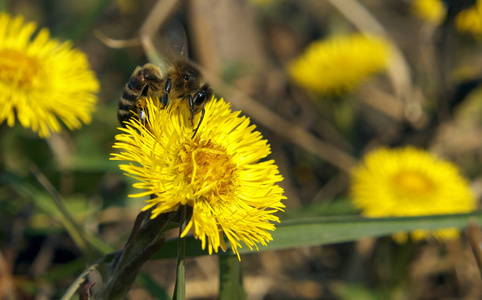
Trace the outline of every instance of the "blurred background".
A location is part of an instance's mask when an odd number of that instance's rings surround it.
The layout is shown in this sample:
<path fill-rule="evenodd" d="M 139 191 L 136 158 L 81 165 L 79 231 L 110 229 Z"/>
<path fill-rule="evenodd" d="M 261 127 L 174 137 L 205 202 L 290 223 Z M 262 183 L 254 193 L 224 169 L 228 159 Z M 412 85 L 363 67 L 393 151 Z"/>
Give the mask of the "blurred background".
<path fill-rule="evenodd" d="M 219 98 L 223 98 L 250 118 L 272 146 L 272 155 L 285 179 L 281 184 L 285 191 L 286 213 L 279 215 L 283 219 L 305 217 L 359 214 L 349 200 L 349 171 L 367 151 L 382 145 L 397 146 L 410 144 L 430 150 L 455 163 L 469 180 L 477 197 L 482 189 L 481 165 L 482 147 L 482 91 L 478 87 L 482 72 L 482 47 L 480 35 L 458 31 L 450 19 L 433 22 L 419 17 L 412 0 L 335 0 L 327 1 L 265 0 L 177 1 L 131 0 L 37 1 L 0 1 L 0 9 L 49 28 L 54 38 L 71 41 L 85 53 L 101 84 L 99 99 L 92 123 L 79 130 L 54 135 L 47 141 L 17 124 L 13 129 L 2 123 L 0 134 L 2 184 L 0 188 L 0 294 L 3 299 L 58 299 L 87 264 L 65 229 L 59 215 L 43 200 L 53 193 L 63 198 L 75 220 L 112 250 L 120 250 L 128 238 L 133 222 L 144 202 L 126 196 L 133 193 L 132 181 L 118 169 L 118 162 L 109 160 L 118 126 L 117 108 L 120 95 L 134 68 L 163 55 L 182 52 L 199 65 Z M 446 242 L 431 240 L 398 244 L 389 237 L 364 239 L 347 243 L 243 255 L 244 287 L 250 299 L 482 299 L 482 282 L 474 257 L 464 235 L 459 239 Z M 387 70 L 374 75 L 346 91 L 323 95 L 304 88 L 291 79 L 287 68 L 313 41 L 361 31 L 380 35 L 395 45 Z M 187 298 L 192 299 L 217 299 L 219 272 L 215 255 L 187 260 Z M 175 260 L 147 262 L 143 269 L 149 281 L 143 285 L 135 284 L 128 295 L 128 299 L 155 299 L 155 288 L 163 287 L 171 294 L 175 277 Z M 476 1 L 457 1 L 470 6 Z M 458 10 L 455 0 L 449 7 Z"/>

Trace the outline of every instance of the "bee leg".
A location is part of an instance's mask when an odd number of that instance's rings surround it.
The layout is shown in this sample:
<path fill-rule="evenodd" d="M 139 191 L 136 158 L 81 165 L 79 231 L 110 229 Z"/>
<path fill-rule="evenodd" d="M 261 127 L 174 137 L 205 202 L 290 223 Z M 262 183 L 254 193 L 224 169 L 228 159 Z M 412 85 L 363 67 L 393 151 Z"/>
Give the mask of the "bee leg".
<path fill-rule="evenodd" d="M 162 99 L 162 103 L 164 107 L 166 107 L 168 103 L 168 93 L 170 92 L 171 88 L 171 80 L 169 77 L 166 81 L 165 90 L 165 92 Z"/>
<path fill-rule="evenodd" d="M 195 130 L 194 129 L 194 133 L 192 137 L 191 138 L 191 139 L 194 138 L 197 133 L 198 130 L 203 120 L 205 113 L 205 109 L 203 108 L 201 112 L 200 120 Z"/>
<path fill-rule="evenodd" d="M 195 125 L 193 124 L 194 114 L 194 101 L 192 96 L 190 94 L 189 96 L 188 103 L 190 108 L 191 114 L 191 126 Z"/>

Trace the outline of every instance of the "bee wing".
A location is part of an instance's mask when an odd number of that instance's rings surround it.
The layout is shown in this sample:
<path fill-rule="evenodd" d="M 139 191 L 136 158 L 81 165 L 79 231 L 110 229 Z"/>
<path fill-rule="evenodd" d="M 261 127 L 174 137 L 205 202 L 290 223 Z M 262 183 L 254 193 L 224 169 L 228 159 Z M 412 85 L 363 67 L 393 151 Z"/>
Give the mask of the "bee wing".
<path fill-rule="evenodd" d="M 152 37 L 152 41 L 157 52 L 152 57 L 151 61 L 159 66 L 164 74 L 167 73 L 174 62 L 180 59 L 186 60 L 188 53 L 187 38 L 183 24 L 178 20 L 173 18 L 168 21 L 156 35 Z"/>
<path fill-rule="evenodd" d="M 169 46 L 164 48 L 169 52 L 165 54 L 172 59 L 170 60 L 182 58 L 188 59 L 188 45 L 186 33 L 185 28 L 181 21 L 173 17 L 166 25 L 162 31 L 162 40 L 164 44 Z"/>

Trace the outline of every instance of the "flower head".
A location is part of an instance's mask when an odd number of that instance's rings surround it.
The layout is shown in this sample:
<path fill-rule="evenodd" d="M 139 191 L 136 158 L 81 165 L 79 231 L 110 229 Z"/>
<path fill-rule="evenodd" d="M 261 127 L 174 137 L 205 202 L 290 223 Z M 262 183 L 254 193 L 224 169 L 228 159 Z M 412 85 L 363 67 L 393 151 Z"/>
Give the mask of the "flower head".
<path fill-rule="evenodd" d="M 70 130 L 82 127 L 82 123 L 89 123 L 97 99 L 95 95 L 99 89 L 99 84 L 94 73 L 90 68 L 86 56 L 82 52 L 73 48 L 70 42 L 63 43 L 50 38 L 48 29 L 42 28 L 34 38 L 32 37 L 38 26 L 33 22 L 25 23 L 22 17 L 11 18 L 8 14 L 1 12 L 0 18 L 0 123 L 6 121 L 9 126 L 13 126 L 15 122 L 15 112 L 20 123 L 25 127 L 29 127 L 41 137 L 49 137 L 51 132 L 61 132 L 60 119 Z"/>
<path fill-rule="evenodd" d="M 482 0 L 476 0 L 473 5 L 459 12 L 455 18 L 455 26 L 460 33 L 469 33 L 479 37 L 482 35 Z M 415 14 L 422 19 L 438 25 L 444 20 L 446 13 L 446 8 L 442 0 L 414 0 L 412 8 Z"/>
<path fill-rule="evenodd" d="M 387 66 L 390 49 L 388 42 L 378 37 L 359 34 L 355 34 L 348 36 L 337 36 L 324 40 L 316 41 L 309 45 L 303 54 L 290 63 L 288 67 L 288 71 L 295 82 L 309 90 L 319 94 L 337 94 L 343 91 L 349 91 L 372 74 L 385 70 Z"/>
<path fill-rule="evenodd" d="M 459 32 L 464 32 L 469 33 L 479 37 L 482 36 L 482 0 L 477 0 L 474 6 L 468 8 L 462 11 L 457 15 L 456 20 L 456 26 Z"/>
<path fill-rule="evenodd" d="M 275 230 L 273 222 L 280 222 L 274 213 L 285 208 L 281 201 L 284 197 L 282 188 L 277 185 L 282 179 L 273 160 L 258 162 L 270 153 L 270 148 L 259 132 L 253 131 L 255 126 L 249 124 L 249 118 L 239 116 L 239 112 L 231 112 L 228 104 L 221 100 L 212 100 L 206 105 L 204 118 L 196 135 L 193 139 L 193 126 L 189 118 L 189 111 L 184 102 L 171 103 L 166 109 L 160 109 L 149 99 L 146 106 L 148 112 L 145 126 L 136 120 L 131 120 L 121 135 L 117 135 L 115 147 L 124 151 L 113 155 L 113 159 L 132 162 L 119 167 L 125 172 L 139 181 L 133 187 L 145 190 L 130 197 L 140 197 L 146 195 L 155 195 L 143 209 L 153 208 L 152 213 L 153 218 L 162 213 L 176 211 L 181 205 L 190 205 L 193 209 L 193 214 L 183 234 L 184 237 L 191 228 L 195 237 L 201 240 L 203 249 L 208 245 L 209 253 L 217 252 L 219 247 L 226 250 L 223 234 L 228 239 L 234 252 L 238 254 L 241 240 L 251 249 L 258 243 L 265 245 L 272 238 L 268 230 Z M 199 114 L 192 123 L 199 124 Z"/>
<path fill-rule="evenodd" d="M 411 147 L 396 149 L 381 148 L 366 155 L 362 164 L 353 170 L 351 190 L 354 204 L 362 210 L 362 215 L 369 217 L 410 216 L 448 214 L 457 213 L 466 213 L 475 210 L 475 197 L 469 188 L 467 180 L 461 176 L 456 166 L 450 162 L 438 159 L 425 151 Z M 459 232 L 455 229 L 442 229 L 431 232 L 436 238 L 448 239 L 457 237 Z M 425 230 L 416 230 L 410 235 L 415 239 L 422 239 L 430 233 Z M 394 236 L 399 241 L 404 241 L 408 235 L 401 233 Z"/>
<path fill-rule="evenodd" d="M 412 4 L 413 13 L 421 19 L 429 22 L 435 24 L 439 24 L 445 16 L 446 12 L 445 6 L 441 0 L 415 0 Z"/>

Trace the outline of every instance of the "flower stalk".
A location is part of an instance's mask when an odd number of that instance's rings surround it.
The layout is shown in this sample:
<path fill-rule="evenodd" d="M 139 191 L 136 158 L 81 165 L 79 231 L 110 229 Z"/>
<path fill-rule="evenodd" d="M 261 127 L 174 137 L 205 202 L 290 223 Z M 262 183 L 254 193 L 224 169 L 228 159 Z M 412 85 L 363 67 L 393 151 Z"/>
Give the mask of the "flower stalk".
<path fill-rule="evenodd" d="M 181 209 L 181 216 L 179 236 L 178 245 L 178 255 L 176 275 L 176 280 L 173 298 L 173 300 L 185 300 L 185 248 L 186 250 L 185 242 L 185 238 L 182 234 L 186 227 L 186 217 L 187 219 L 186 212 L 187 208 L 184 205 Z"/>
<path fill-rule="evenodd" d="M 168 213 L 160 215 L 154 219 L 150 217 L 151 211 L 142 211 L 138 216 L 135 223 L 130 237 L 124 248 L 120 254 L 111 264 L 111 270 L 109 278 L 94 298 L 106 300 L 113 299 L 121 299 L 127 293 L 138 274 L 143 264 L 155 253 L 160 250 L 164 243 L 165 239 L 164 230 L 170 219 L 171 214 Z"/>

